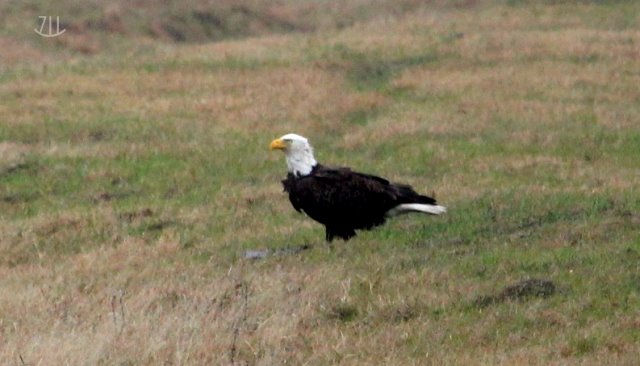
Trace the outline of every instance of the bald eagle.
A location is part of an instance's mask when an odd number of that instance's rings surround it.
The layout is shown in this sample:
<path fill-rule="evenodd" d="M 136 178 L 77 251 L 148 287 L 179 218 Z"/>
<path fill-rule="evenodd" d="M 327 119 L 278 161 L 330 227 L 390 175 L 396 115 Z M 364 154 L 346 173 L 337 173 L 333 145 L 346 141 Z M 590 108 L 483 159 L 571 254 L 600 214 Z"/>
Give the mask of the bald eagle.
<path fill-rule="evenodd" d="M 332 168 L 323 166 L 315 160 L 312 147 L 304 136 L 293 134 L 287 134 L 271 142 L 270 149 L 282 150 L 285 154 L 288 171 L 287 177 L 282 182 L 284 189 L 289 195 L 290 202 L 298 212 L 302 212 L 325 226 L 326 241 L 330 242 L 336 237 L 348 240 L 356 235 L 355 230 L 369 230 L 384 223 L 387 218 L 405 213 L 416 212 L 434 215 L 446 213 L 446 208 L 437 204 L 435 199 L 415 192 L 410 185 L 393 183 L 381 177 L 357 172 L 345 167 Z"/>

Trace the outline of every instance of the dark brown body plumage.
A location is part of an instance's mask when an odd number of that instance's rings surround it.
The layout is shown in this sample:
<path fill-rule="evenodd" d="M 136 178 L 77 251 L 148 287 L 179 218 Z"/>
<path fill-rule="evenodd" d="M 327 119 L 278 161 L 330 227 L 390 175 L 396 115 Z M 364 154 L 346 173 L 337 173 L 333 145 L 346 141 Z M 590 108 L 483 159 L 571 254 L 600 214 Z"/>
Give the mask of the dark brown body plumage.
<path fill-rule="evenodd" d="M 292 204 L 297 211 L 306 213 L 310 217 L 324 225 L 326 229 L 326 240 L 330 242 L 336 237 L 347 240 L 356 235 L 355 230 L 361 229 L 368 230 L 385 222 L 388 212 L 398 205 L 408 203 L 415 203 L 435 205 L 437 201 L 430 197 L 418 194 L 408 185 L 392 183 L 381 177 L 355 172 L 347 168 L 330 168 L 317 164 L 309 175 L 299 176 L 289 173 L 282 182 Z"/>

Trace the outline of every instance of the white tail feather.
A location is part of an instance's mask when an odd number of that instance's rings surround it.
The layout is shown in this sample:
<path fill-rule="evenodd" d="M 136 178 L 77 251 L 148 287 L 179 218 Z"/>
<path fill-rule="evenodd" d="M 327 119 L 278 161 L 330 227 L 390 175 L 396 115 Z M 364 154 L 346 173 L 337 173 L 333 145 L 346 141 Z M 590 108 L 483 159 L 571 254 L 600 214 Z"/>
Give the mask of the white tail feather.
<path fill-rule="evenodd" d="M 446 207 L 438 205 L 424 204 L 412 203 L 407 204 L 401 204 L 388 211 L 385 215 L 389 217 L 411 212 L 420 212 L 435 215 L 440 215 L 447 212 Z"/>

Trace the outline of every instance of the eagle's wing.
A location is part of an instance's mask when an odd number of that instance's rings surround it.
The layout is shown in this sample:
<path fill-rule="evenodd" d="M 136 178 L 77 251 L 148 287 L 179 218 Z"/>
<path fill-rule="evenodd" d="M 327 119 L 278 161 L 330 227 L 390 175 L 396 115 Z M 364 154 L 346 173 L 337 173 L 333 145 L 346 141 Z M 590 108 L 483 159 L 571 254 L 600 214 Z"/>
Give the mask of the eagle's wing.
<path fill-rule="evenodd" d="M 354 172 L 347 168 L 323 168 L 311 175 L 298 179 L 294 194 L 289 195 L 293 205 L 302 210 L 310 216 L 321 222 L 325 222 L 340 218 L 368 217 L 372 215 L 377 217 L 382 215 L 393 206 L 397 198 L 397 189 L 386 179 L 370 175 Z"/>

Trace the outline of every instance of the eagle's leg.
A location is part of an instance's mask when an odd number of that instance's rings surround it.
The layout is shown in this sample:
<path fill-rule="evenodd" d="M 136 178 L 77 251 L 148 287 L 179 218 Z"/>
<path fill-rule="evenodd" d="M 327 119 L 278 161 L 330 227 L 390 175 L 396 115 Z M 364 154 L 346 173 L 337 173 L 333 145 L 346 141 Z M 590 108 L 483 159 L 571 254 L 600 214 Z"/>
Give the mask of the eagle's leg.
<path fill-rule="evenodd" d="M 356 234 L 355 230 L 351 228 L 347 228 L 335 227 L 331 228 L 326 225 L 326 240 L 329 244 L 333 241 L 334 237 L 338 237 L 346 241 L 355 236 Z"/>
<path fill-rule="evenodd" d="M 327 226 L 325 228 L 325 238 L 328 243 L 330 243 L 333 241 L 334 235 L 333 231 Z"/>
<path fill-rule="evenodd" d="M 347 241 L 351 238 L 357 235 L 354 229 L 348 228 L 349 229 L 344 229 L 340 232 L 337 235 L 345 241 Z"/>

